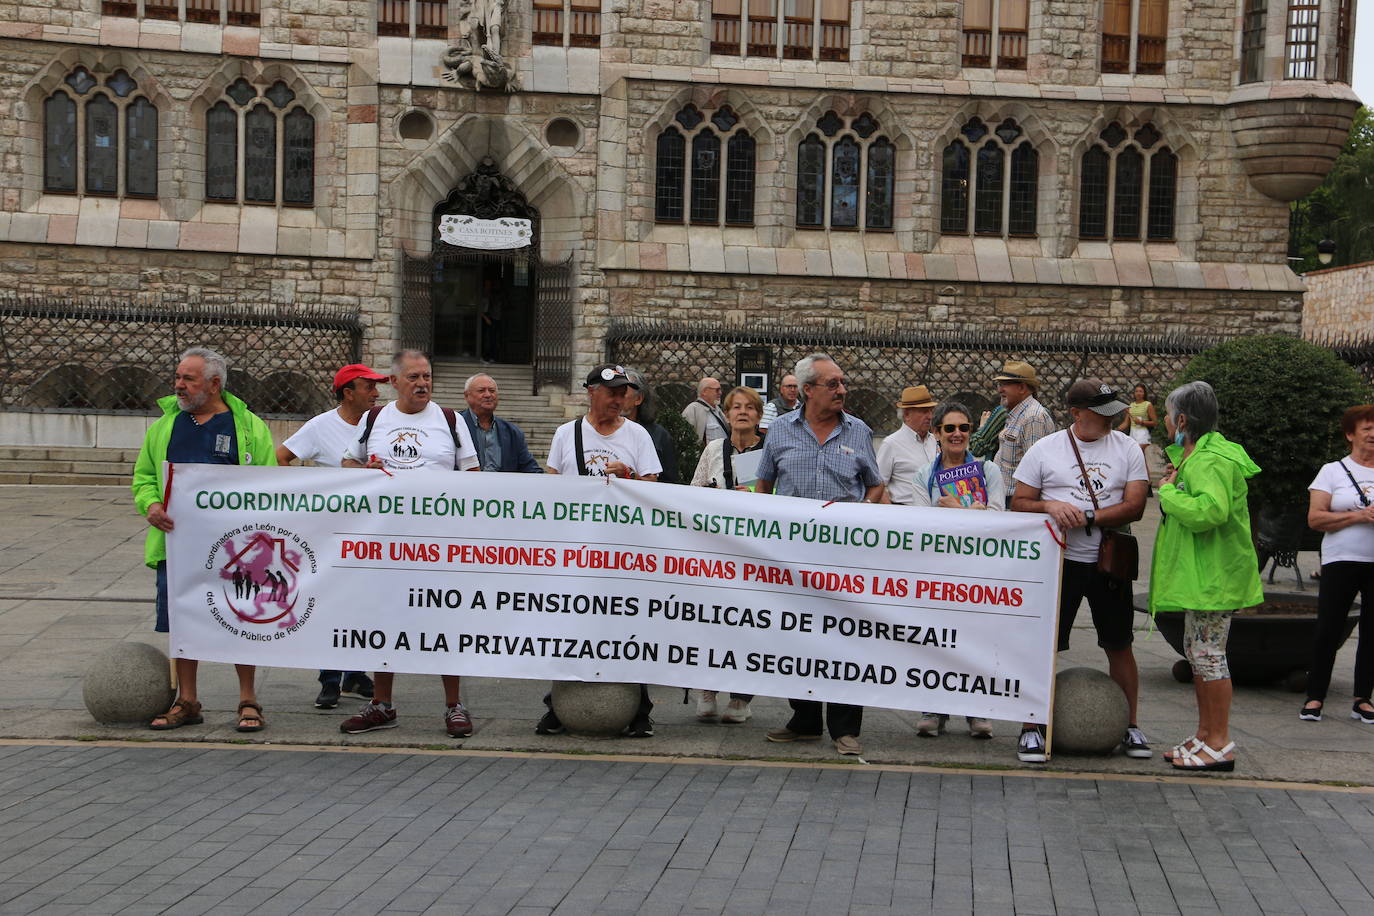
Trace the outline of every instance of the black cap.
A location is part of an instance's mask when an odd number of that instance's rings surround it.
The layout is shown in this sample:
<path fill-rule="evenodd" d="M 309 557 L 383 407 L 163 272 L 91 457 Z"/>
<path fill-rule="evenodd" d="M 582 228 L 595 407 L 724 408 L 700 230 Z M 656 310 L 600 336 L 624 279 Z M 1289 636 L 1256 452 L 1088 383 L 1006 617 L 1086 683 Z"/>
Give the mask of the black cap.
<path fill-rule="evenodd" d="M 630 380 L 623 366 L 612 364 L 597 365 L 587 376 L 583 387 L 589 388 L 595 385 L 602 385 L 608 387 L 620 387 L 629 386 L 639 391 L 639 386 Z"/>
<path fill-rule="evenodd" d="M 1079 379 L 1071 385 L 1066 394 L 1066 404 L 1071 407 L 1085 408 L 1107 417 L 1115 416 L 1127 409 L 1127 405 L 1120 397 L 1120 393 L 1099 378 Z"/>

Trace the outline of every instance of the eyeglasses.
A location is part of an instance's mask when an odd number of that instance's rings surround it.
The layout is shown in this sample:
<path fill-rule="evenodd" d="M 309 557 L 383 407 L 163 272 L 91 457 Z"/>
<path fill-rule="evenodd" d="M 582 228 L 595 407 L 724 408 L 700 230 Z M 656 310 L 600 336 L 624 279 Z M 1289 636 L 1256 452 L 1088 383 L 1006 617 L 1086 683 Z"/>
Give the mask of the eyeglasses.
<path fill-rule="evenodd" d="M 819 382 L 809 383 L 815 386 L 827 388 L 832 391 L 836 390 L 840 387 L 847 387 L 849 380 L 846 378 L 834 378 L 823 382 Z"/>
<path fill-rule="evenodd" d="M 944 424 L 940 426 L 940 430 L 946 434 L 953 433 L 957 431 L 966 433 L 971 430 L 971 424 L 966 423 L 960 424 Z"/>

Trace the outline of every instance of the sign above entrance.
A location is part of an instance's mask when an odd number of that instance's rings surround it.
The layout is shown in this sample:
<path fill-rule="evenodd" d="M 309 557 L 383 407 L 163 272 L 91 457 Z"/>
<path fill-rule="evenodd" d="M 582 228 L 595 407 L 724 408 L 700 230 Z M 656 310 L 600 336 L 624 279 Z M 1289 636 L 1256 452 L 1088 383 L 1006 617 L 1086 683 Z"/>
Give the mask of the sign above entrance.
<path fill-rule="evenodd" d="M 532 222 L 528 219 L 515 218 L 481 219 L 472 216 L 451 214 L 441 217 L 439 225 L 439 235 L 442 241 L 455 246 L 491 250 L 517 249 L 530 245 L 532 237 Z"/>

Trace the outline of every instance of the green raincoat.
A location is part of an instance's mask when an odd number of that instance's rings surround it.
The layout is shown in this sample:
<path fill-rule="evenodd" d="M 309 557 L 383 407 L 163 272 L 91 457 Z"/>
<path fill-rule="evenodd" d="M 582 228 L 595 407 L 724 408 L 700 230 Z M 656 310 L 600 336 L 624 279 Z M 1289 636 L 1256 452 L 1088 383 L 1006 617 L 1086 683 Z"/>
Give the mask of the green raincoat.
<path fill-rule="evenodd" d="M 1248 479 L 1261 471 L 1240 445 L 1229 441 L 1218 432 L 1209 432 L 1201 437 L 1185 460 L 1182 446 L 1170 445 L 1165 451 L 1179 471 L 1176 482 L 1159 487 L 1158 496 L 1163 518 L 1154 546 L 1151 572 L 1149 605 L 1151 613 L 1191 610 L 1235 610 L 1261 604 L 1264 598 L 1251 533 L 1247 501 Z"/>

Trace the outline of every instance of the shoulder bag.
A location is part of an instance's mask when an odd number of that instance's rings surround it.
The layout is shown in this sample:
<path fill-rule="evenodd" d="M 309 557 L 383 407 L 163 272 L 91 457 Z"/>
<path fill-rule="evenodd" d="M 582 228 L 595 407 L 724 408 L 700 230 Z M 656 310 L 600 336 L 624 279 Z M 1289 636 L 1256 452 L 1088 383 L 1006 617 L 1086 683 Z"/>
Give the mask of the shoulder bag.
<path fill-rule="evenodd" d="M 1101 526 L 1101 536 L 1097 564 L 1098 571 L 1119 582 L 1132 582 L 1138 578 L 1139 555 L 1138 540 L 1132 535 Z M 1091 499 L 1095 512 L 1101 510 L 1071 428 L 1064 431 L 1068 436 L 1080 469 L 1082 481 Z"/>

